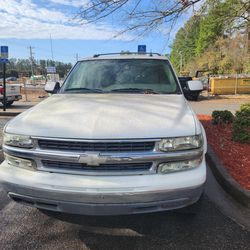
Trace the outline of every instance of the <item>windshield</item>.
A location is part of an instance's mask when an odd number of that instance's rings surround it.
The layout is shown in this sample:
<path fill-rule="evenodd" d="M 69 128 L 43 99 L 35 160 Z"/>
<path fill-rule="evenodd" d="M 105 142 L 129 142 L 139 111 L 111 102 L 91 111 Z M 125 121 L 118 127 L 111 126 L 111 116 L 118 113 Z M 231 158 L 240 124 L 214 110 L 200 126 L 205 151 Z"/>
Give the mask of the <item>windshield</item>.
<path fill-rule="evenodd" d="M 114 92 L 131 93 L 141 93 L 164 94 L 174 94 L 181 93 L 175 76 L 171 67 L 167 60 L 143 59 L 105 59 L 101 60 L 91 60 L 78 62 L 66 80 L 60 92 L 75 93 L 91 92 L 100 93 Z"/>

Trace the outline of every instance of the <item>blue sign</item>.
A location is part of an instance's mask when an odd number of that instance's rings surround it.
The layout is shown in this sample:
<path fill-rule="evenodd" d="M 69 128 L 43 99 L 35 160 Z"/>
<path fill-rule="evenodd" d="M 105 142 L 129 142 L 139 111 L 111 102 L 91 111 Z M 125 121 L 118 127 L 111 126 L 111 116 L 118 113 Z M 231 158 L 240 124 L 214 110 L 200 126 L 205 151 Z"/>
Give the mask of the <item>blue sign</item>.
<path fill-rule="evenodd" d="M 0 63 L 8 63 L 10 61 L 6 58 L 0 58 Z"/>
<path fill-rule="evenodd" d="M 146 45 L 138 45 L 138 53 L 146 53 Z"/>
<path fill-rule="evenodd" d="M 1 55 L 0 53 L 0 58 L 5 59 L 9 58 L 8 57 L 8 46 L 1 46 L 0 49 Z"/>

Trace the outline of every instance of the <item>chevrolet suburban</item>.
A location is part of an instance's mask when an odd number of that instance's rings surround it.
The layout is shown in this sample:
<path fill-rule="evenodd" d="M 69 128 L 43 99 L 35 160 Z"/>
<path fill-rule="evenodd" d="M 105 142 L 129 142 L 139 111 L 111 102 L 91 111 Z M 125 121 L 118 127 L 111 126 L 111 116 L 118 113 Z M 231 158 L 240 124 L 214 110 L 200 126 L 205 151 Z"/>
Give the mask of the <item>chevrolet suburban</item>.
<path fill-rule="evenodd" d="M 98 215 L 133 214 L 176 209 L 186 207 L 198 202 L 202 194 L 206 176 L 205 154 L 207 149 L 206 135 L 203 128 L 192 109 L 184 97 L 179 81 L 167 57 L 156 54 L 129 54 L 96 55 L 77 62 L 69 73 L 62 86 L 58 84 L 50 84 L 44 88 L 53 95 L 8 122 L 4 129 L 3 148 L 5 160 L 0 166 L 0 184 L 11 198 L 15 201 L 41 209 L 75 214 Z M 188 81 L 189 88 L 192 89 L 192 81 Z"/>

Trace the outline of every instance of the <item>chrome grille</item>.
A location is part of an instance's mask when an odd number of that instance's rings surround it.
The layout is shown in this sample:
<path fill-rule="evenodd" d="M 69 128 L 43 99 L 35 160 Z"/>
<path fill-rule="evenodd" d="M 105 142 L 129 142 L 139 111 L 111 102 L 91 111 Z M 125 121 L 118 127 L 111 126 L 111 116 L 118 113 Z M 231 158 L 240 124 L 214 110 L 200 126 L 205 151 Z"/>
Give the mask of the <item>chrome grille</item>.
<path fill-rule="evenodd" d="M 54 161 L 46 160 L 42 160 L 42 165 L 47 168 L 51 169 L 66 170 L 90 171 L 146 171 L 150 169 L 152 165 L 152 162 L 134 163 L 129 163 L 109 164 L 101 164 L 98 166 L 90 166 L 86 164 L 78 163 L 66 162 Z"/>
<path fill-rule="evenodd" d="M 154 141 L 130 141 L 120 142 L 122 141 L 117 142 L 113 141 L 109 142 L 98 142 L 78 141 L 56 140 L 38 139 L 38 144 L 41 149 L 58 150 L 68 151 L 83 152 L 87 151 L 104 152 L 135 152 L 150 151 L 154 149 L 155 143 Z"/>

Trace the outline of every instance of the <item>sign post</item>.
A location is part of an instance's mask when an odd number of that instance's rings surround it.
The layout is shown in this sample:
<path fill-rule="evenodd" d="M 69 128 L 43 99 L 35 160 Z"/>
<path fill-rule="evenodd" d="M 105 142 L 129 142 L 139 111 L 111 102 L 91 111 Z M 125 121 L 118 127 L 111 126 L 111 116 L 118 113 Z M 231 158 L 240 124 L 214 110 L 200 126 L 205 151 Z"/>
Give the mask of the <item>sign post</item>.
<path fill-rule="evenodd" d="M 3 66 L 3 111 L 6 111 L 6 64 L 4 61 Z"/>
<path fill-rule="evenodd" d="M 8 61 L 8 46 L 1 46 L 0 51 L 1 52 L 0 57 L 0 62 L 4 63 L 3 64 L 3 111 L 6 111 L 6 64 Z"/>

